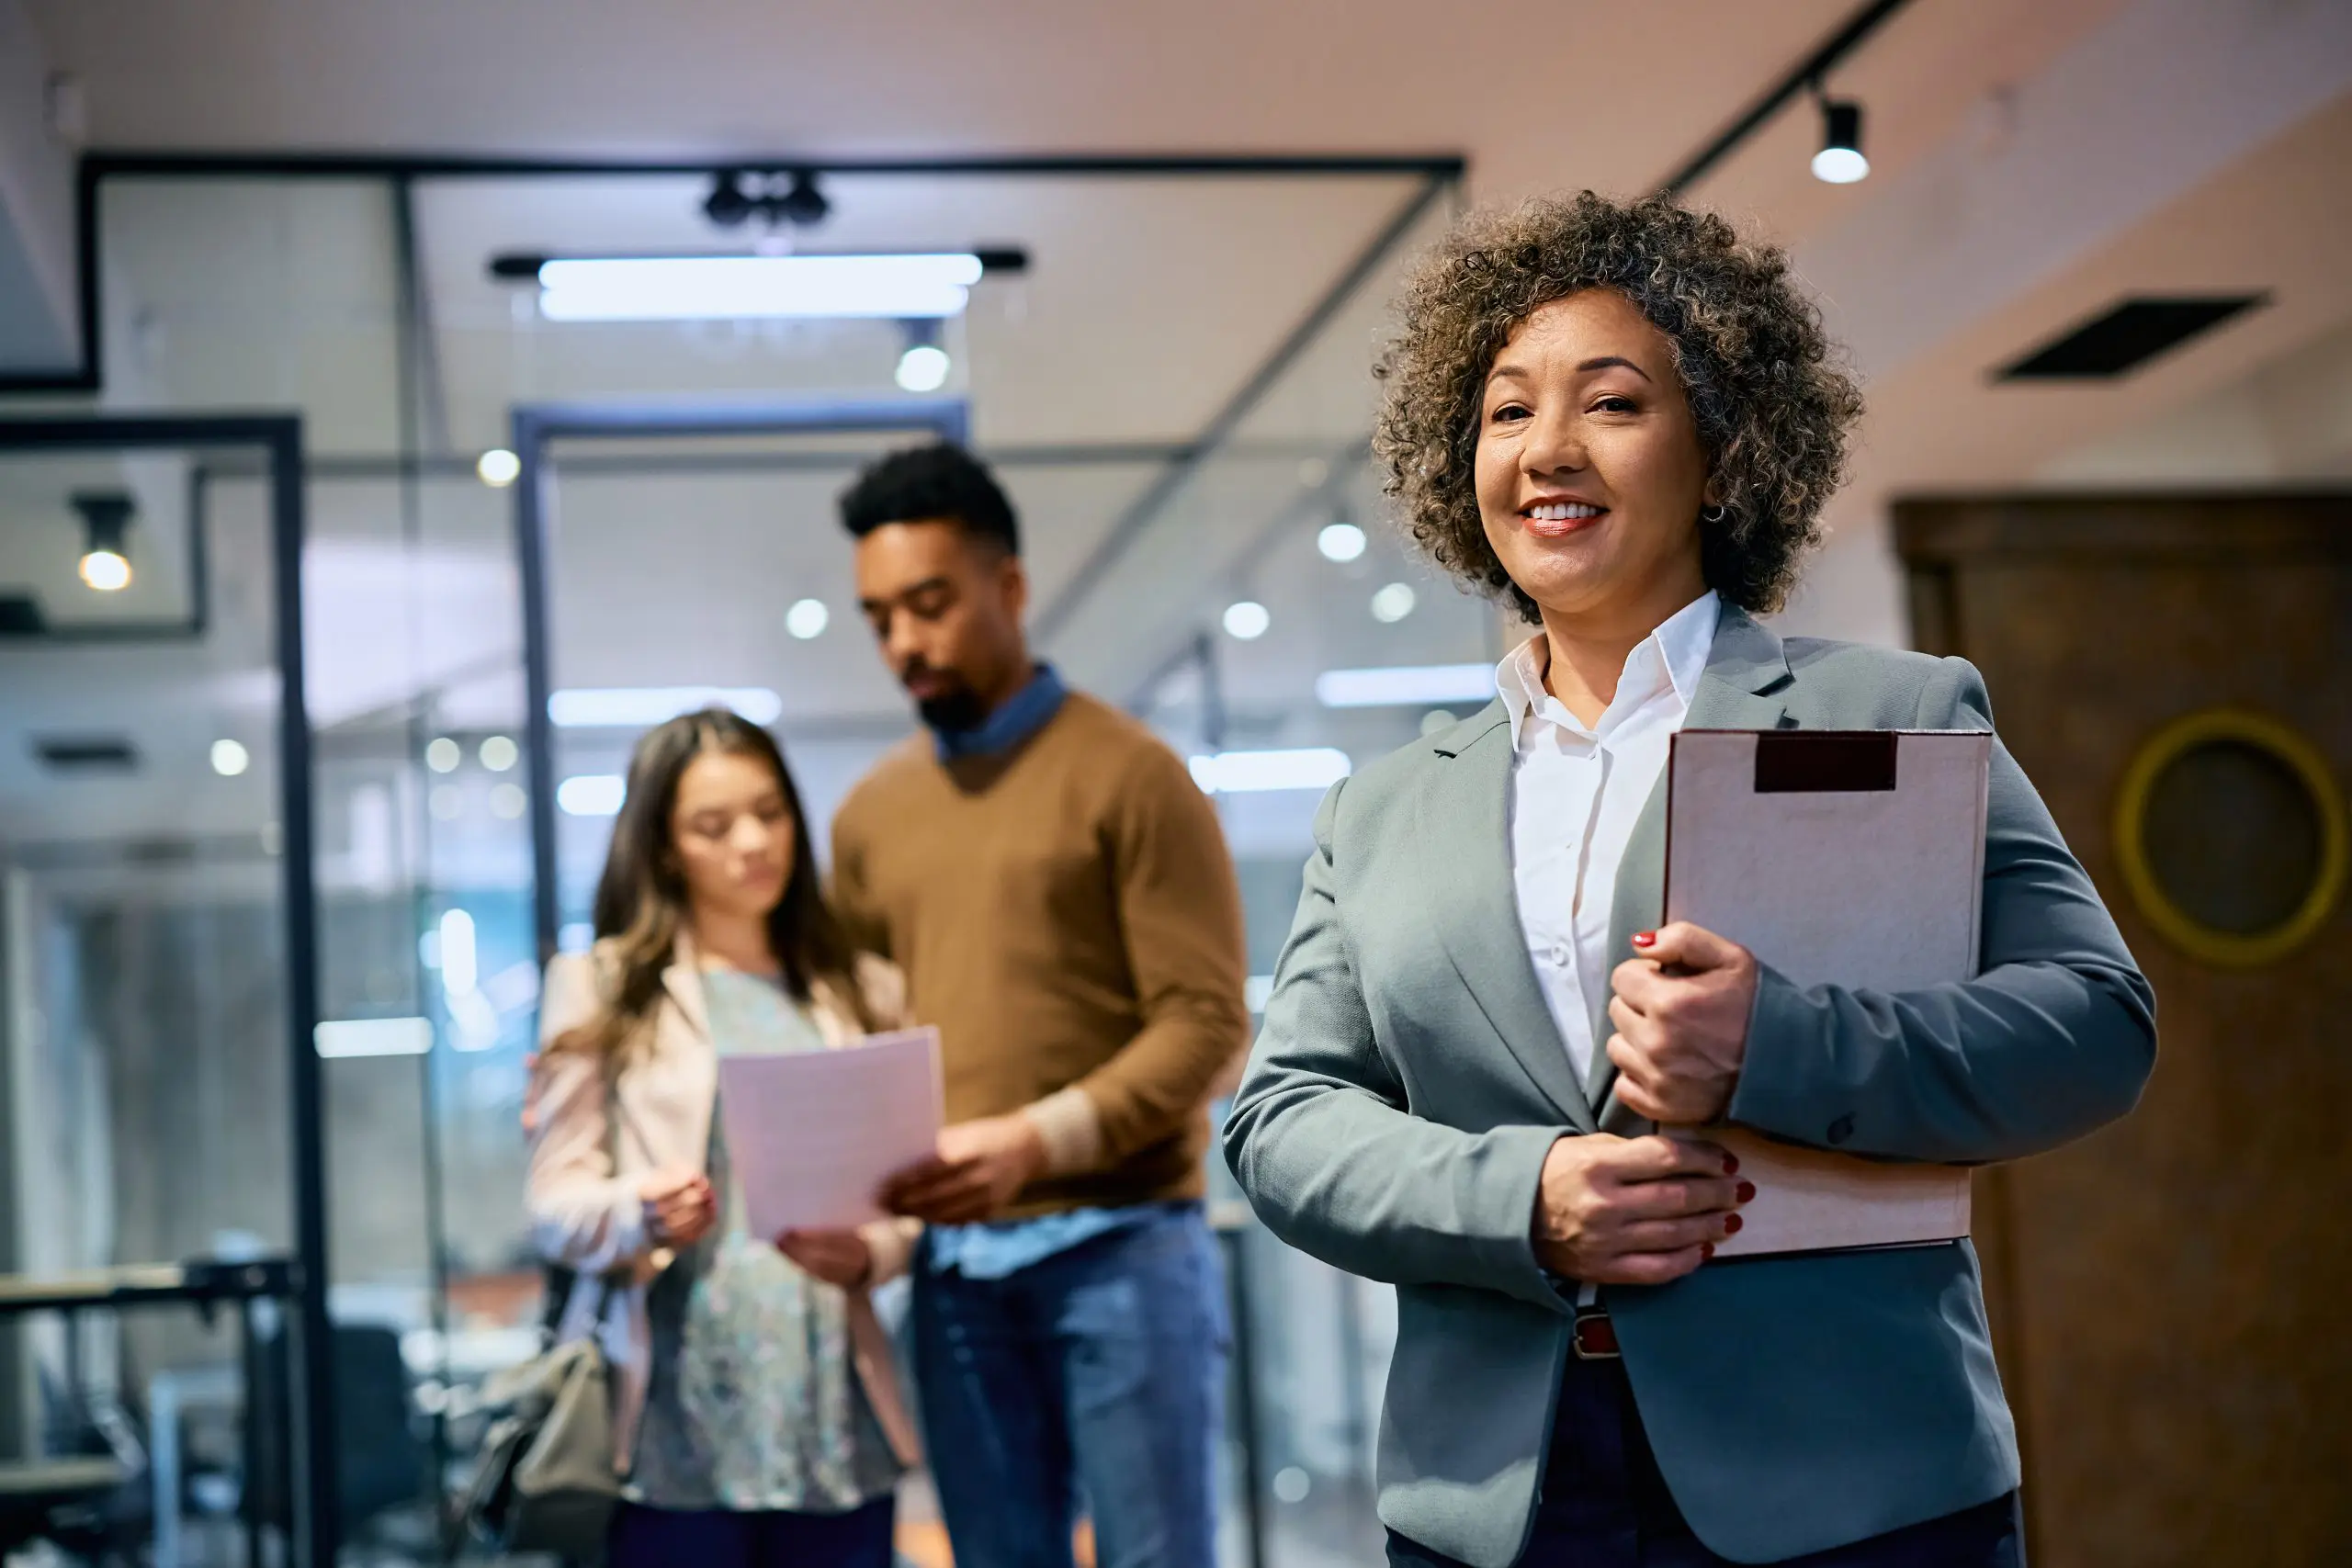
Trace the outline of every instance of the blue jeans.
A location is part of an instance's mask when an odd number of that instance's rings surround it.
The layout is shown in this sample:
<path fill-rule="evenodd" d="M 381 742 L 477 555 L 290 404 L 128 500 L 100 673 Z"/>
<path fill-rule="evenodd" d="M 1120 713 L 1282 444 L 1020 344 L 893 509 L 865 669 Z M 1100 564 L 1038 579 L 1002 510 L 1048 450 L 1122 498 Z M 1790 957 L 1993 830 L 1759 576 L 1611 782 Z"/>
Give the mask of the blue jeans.
<path fill-rule="evenodd" d="M 1203 1568 L 1216 1562 L 1216 1458 L 1221 1429 L 1228 1329 L 1220 1266 L 1214 1240 L 1198 1205 L 1178 1205 L 1136 1226 L 1091 1240 L 996 1280 L 935 1269 L 926 1247 L 912 1290 L 914 1361 L 930 1462 L 957 1568 L 1072 1568 L 1071 1530 L 1081 1494 L 1094 1530 L 1098 1568 Z"/>

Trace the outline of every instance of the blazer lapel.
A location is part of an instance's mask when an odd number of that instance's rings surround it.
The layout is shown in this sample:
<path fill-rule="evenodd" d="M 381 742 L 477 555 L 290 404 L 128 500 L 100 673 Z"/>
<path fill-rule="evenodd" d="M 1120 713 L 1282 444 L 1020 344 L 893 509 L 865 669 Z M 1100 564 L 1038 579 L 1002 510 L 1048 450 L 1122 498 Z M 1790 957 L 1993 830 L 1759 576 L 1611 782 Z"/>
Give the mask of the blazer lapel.
<path fill-rule="evenodd" d="M 700 1168 L 707 1158 L 717 1097 L 717 1056 L 709 1031 L 706 997 L 697 958 L 691 939 L 681 933 L 671 964 L 663 972 L 663 986 L 671 1003 L 657 1030 L 655 1046 L 668 1060 L 693 1109 L 683 1128 L 690 1140 L 675 1157 Z"/>
<path fill-rule="evenodd" d="M 1509 802 L 1513 750 L 1504 708 L 1498 702 L 1473 719 L 1442 733 L 1431 743 L 1441 757 L 1423 798 L 1421 831 L 1429 913 L 1453 964 L 1497 1034 L 1558 1112 L 1582 1132 L 1596 1131 L 1596 1121 L 1537 983 L 1521 921 L 1512 871 Z"/>
<path fill-rule="evenodd" d="M 1775 729 L 1790 724 L 1782 695 L 1792 678 L 1781 639 L 1743 610 L 1725 604 L 1709 657 L 1682 728 L 1688 729 Z M 1611 968 L 1633 955 L 1632 936 L 1657 927 L 1664 919 L 1668 780 L 1663 770 L 1635 824 L 1620 868 L 1612 897 L 1610 939 Z M 1613 992 L 1605 987 L 1594 1004 L 1593 1039 L 1600 1043 L 1586 1091 L 1601 1131 L 1630 1136 L 1650 1130 L 1650 1124 L 1626 1109 L 1614 1094 L 1617 1070 L 1605 1047 L 1614 1030 L 1607 1012 Z"/>

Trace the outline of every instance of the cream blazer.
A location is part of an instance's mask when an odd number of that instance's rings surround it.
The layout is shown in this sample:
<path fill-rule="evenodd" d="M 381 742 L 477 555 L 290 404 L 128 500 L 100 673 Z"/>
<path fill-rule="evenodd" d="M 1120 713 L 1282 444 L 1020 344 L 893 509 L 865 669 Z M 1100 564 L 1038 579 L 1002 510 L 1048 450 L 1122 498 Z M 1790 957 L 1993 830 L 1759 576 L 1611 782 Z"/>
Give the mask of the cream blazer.
<path fill-rule="evenodd" d="M 666 1166 L 706 1167 L 717 1096 L 717 1054 L 707 1030 L 702 982 L 691 944 L 681 939 L 646 1033 L 628 1054 L 609 1098 L 602 1058 L 586 1051 L 557 1049 L 566 1037 L 594 1023 L 605 1007 L 599 980 L 616 962 L 606 942 L 589 954 L 559 954 L 548 966 L 541 999 L 539 1059 L 534 1089 L 537 1111 L 526 1186 L 526 1211 L 534 1244 L 541 1256 L 582 1276 L 560 1321 L 562 1339 L 596 1335 L 605 1350 L 616 1385 L 616 1467 L 627 1467 L 650 1383 L 650 1338 L 647 1290 L 674 1257 L 649 1236 L 637 1185 L 645 1174 Z M 849 1331 L 855 1366 L 871 1406 L 898 1458 L 910 1467 L 920 1462 L 919 1444 L 887 1336 L 865 1288 L 849 1292 Z M 905 1018 L 904 984 L 894 965 L 870 956 L 861 959 L 857 976 L 872 1016 L 892 1027 Z M 913 1222 L 884 1221 L 865 1227 L 877 1284 L 906 1271 L 920 1226 Z M 820 981 L 810 1010 L 828 1044 L 839 1048 L 862 1033 L 854 1010 Z M 626 1276 L 610 1292 L 601 1318 L 592 1277 L 618 1272 Z M 618 1102 L 618 1127 L 612 1126 L 611 1102 Z"/>

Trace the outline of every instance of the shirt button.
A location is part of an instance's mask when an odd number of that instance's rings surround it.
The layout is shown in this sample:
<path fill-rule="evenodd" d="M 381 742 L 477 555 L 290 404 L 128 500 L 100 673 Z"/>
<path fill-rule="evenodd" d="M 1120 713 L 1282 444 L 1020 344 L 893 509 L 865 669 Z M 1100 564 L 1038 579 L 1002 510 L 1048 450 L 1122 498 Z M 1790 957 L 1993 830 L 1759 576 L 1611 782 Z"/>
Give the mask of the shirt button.
<path fill-rule="evenodd" d="M 1555 945 L 1550 952 L 1549 957 L 1555 966 L 1564 968 L 1569 966 L 1572 956 L 1566 945 Z"/>

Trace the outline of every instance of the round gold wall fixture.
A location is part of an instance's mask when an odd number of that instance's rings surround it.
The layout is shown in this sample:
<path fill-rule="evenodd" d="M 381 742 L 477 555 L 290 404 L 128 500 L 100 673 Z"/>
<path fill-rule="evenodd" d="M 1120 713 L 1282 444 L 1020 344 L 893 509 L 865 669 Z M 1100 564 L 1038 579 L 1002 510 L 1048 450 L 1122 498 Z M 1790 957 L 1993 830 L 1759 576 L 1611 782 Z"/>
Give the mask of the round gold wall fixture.
<path fill-rule="evenodd" d="M 2312 938 L 2334 911 L 2352 870 L 2352 829 L 2343 795 L 2324 756 L 2296 730 L 2267 714 L 2222 706 L 2192 713 L 2165 725 L 2145 741 L 2126 770 L 2114 811 L 2115 849 L 2128 886 L 2143 915 L 2166 940 L 2199 960 L 2216 966 L 2244 968 L 2277 963 Z"/>

